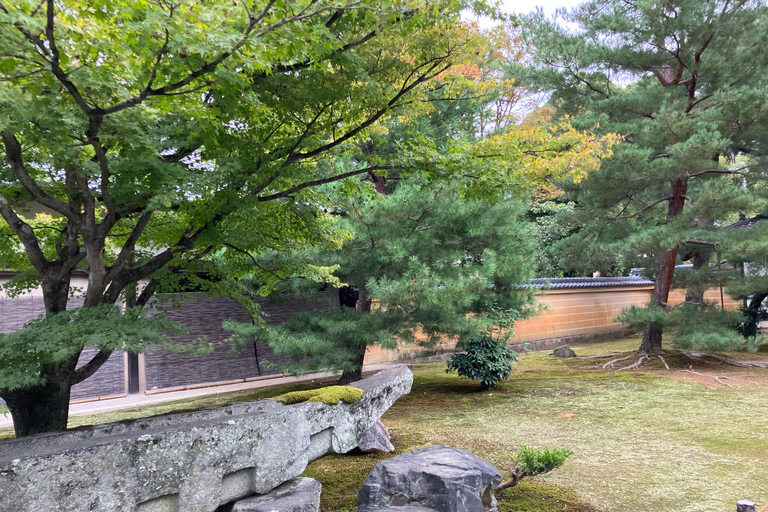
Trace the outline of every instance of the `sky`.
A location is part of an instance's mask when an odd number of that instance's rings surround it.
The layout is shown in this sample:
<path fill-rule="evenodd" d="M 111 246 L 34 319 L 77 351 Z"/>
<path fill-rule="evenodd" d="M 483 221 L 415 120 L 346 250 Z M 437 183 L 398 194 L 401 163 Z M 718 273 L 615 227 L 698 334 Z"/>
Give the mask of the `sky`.
<path fill-rule="evenodd" d="M 562 7 L 570 9 L 587 0 L 501 0 L 502 10 L 507 13 L 526 14 L 534 11 L 538 7 L 543 8 L 546 15 L 550 16 L 554 15 L 557 8 Z M 489 27 L 493 25 L 492 21 L 485 19 L 479 19 L 480 27 Z"/>
<path fill-rule="evenodd" d="M 537 7 L 542 7 L 547 15 L 551 16 L 555 11 L 556 8 L 561 7 L 571 8 L 583 2 L 585 0 L 521 0 L 503 0 L 502 4 L 507 12 L 525 13 L 532 12 Z"/>

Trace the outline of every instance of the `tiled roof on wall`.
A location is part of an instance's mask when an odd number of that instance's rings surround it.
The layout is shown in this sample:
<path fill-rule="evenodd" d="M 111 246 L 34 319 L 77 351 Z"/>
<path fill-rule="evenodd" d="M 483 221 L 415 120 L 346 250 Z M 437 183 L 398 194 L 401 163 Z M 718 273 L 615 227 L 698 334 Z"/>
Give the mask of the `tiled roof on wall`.
<path fill-rule="evenodd" d="M 647 279 L 640 277 L 574 277 L 572 278 L 534 278 L 529 281 L 529 286 L 534 287 L 552 289 L 600 288 L 613 287 L 649 286 L 654 284 L 652 280 Z"/>
<path fill-rule="evenodd" d="M 754 217 L 741 219 L 725 227 L 728 228 L 751 229 L 760 221 L 768 220 L 768 216 L 760 214 Z"/>

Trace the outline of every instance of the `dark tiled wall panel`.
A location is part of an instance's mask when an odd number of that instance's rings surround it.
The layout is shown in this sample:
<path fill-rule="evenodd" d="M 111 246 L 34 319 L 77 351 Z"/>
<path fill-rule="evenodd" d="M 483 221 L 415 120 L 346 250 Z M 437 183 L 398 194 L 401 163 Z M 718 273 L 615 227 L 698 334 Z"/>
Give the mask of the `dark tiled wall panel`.
<path fill-rule="evenodd" d="M 71 400 L 80 400 L 88 398 L 101 397 L 107 397 L 126 393 L 124 355 L 123 351 L 114 351 L 110 357 L 92 377 L 74 386 L 71 393 Z M 92 347 L 86 347 L 81 354 L 79 359 L 78 366 L 82 366 L 86 363 L 98 352 L 96 348 Z"/>
<path fill-rule="evenodd" d="M 228 318 L 241 322 L 249 322 L 248 316 L 237 301 L 220 298 L 203 297 L 188 293 L 174 306 L 164 305 L 163 314 L 190 327 L 191 334 L 173 337 L 175 342 L 188 344 L 202 335 L 215 344 L 214 352 L 203 356 L 187 356 L 153 347 L 148 348 L 145 355 L 147 384 L 148 389 L 232 380 L 279 373 L 276 369 L 268 369 L 262 363 L 267 360 L 278 363 L 282 360 L 279 356 L 275 356 L 268 345 L 259 342 L 256 347 L 261 364 L 257 364 L 253 348 L 248 349 L 239 354 L 233 354 L 228 344 L 221 343 L 232 335 L 222 328 L 222 322 Z M 94 376 L 75 386 L 72 391 L 72 400 L 110 396 L 125 393 L 125 365 L 122 351 L 116 351 Z M 277 324 L 286 320 L 294 313 L 328 308 L 339 304 L 335 292 L 318 294 L 317 301 L 295 296 L 284 297 L 280 300 L 256 299 L 267 315 L 266 320 L 269 324 Z M 0 299 L 0 332 L 7 333 L 20 329 L 24 324 L 44 313 L 44 305 L 41 297 L 25 296 L 12 299 Z M 83 351 L 79 364 L 85 364 L 97 351 L 89 347 Z M 82 305 L 81 299 L 70 299 L 69 308 Z"/>
<path fill-rule="evenodd" d="M 151 390 L 185 385 L 241 379 L 279 373 L 277 369 L 264 367 L 263 361 L 281 362 L 282 358 L 275 355 L 267 344 L 257 343 L 259 360 L 258 365 L 252 346 L 238 353 L 232 353 L 230 344 L 220 343 L 230 337 L 231 333 L 223 329 L 222 324 L 228 318 L 240 322 L 249 322 L 249 318 L 238 302 L 230 299 L 205 297 L 189 294 L 175 307 L 165 306 L 164 316 L 187 325 L 190 329 L 190 334 L 172 337 L 175 342 L 185 344 L 191 343 L 200 336 L 204 336 L 216 346 L 212 353 L 200 356 L 188 356 L 163 350 L 158 347 L 151 347 L 145 352 L 147 388 Z M 296 312 L 322 309 L 335 305 L 333 293 L 321 294 L 318 301 L 292 296 L 279 301 L 257 298 L 263 312 L 269 315 L 266 319 L 269 324 L 279 324 Z"/>
<path fill-rule="evenodd" d="M 45 312 L 43 297 L 26 296 L 10 299 L 0 299 L 0 333 L 6 334 L 21 329 L 25 323 L 36 318 Z"/>
<path fill-rule="evenodd" d="M 123 356 L 122 351 L 116 351 L 110 358 L 91 378 L 73 387 L 71 399 L 76 400 L 121 394 L 125 393 L 125 380 Z M 0 299 L 0 333 L 9 333 L 21 329 L 25 323 L 38 317 L 45 312 L 43 298 L 29 295 L 10 299 Z M 89 361 L 91 357 L 97 353 L 96 348 L 88 347 L 81 354 L 78 365 L 82 365 Z M 70 298 L 68 308 L 74 308 L 82 305 L 82 299 L 76 298 Z"/>

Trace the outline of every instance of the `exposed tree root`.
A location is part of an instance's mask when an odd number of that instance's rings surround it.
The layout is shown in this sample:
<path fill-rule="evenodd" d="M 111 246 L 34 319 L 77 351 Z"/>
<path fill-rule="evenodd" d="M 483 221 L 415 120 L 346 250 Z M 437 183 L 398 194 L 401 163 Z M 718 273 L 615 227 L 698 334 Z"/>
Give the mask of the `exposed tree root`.
<path fill-rule="evenodd" d="M 729 387 L 734 387 L 727 383 L 722 381 L 721 379 L 729 379 L 728 377 L 722 376 L 714 376 L 713 379 L 717 382 L 721 384 L 725 385 Z"/>
<path fill-rule="evenodd" d="M 689 358 L 695 360 L 710 359 L 726 363 L 733 366 L 748 368 L 757 367 L 764 368 L 768 368 L 768 362 L 760 361 L 740 361 L 721 356 L 715 354 L 711 354 L 687 352 L 683 352 L 684 355 Z"/>
<path fill-rule="evenodd" d="M 591 356 L 577 356 L 578 358 L 585 359 L 592 359 L 605 358 L 613 356 L 619 353 L 620 352 L 611 352 L 611 353 L 595 355 Z"/>
<path fill-rule="evenodd" d="M 637 368 L 641 365 L 644 360 L 646 360 L 650 361 L 648 354 L 644 354 L 644 355 L 640 357 L 638 361 L 633 364 L 619 369 L 618 371 L 633 369 Z"/>
<path fill-rule="evenodd" d="M 668 364 L 666 362 L 662 356 L 657 354 L 657 357 L 659 357 L 663 363 L 667 370 L 670 370 L 670 368 Z"/>
<path fill-rule="evenodd" d="M 755 385 L 759 385 L 757 382 L 749 380 L 730 377 L 720 375 L 720 376 L 704 374 L 693 370 L 691 368 L 687 370 L 681 370 L 684 372 L 712 378 L 716 382 L 722 385 L 727 386 L 732 388 L 735 387 L 725 382 L 722 380 L 727 380 L 747 382 Z"/>
<path fill-rule="evenodd" d="M 724 385 L 733 388 L 733 386 L 727 383 L 722 381 L 721 379 L 729 379 L 728 377 L 722 376 L 716 376 L 704 374 L 688 369 L 690 370 L 681 370 L 684 372 L 698 375 L 711 378 L 716 382 L 722 385 Z"/>
<path fill-rule="evenodd" d="M 612 360 L 604 364 L 602 367 L 603 368 L 613 367 L 615 363 L 626 360 L 631 358 L 635 355 L 634 353 L 625 357 Z"/>

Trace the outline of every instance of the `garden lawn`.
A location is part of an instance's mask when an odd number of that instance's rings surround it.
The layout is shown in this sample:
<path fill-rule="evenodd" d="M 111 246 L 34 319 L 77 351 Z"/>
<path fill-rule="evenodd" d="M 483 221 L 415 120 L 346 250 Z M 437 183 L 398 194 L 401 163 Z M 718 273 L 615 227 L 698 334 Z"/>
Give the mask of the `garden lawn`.
<path fill-rule="evenodd" d="M 749 498 L 761 506 L 768 502 L 768 368 L 739 368 L 719 363 L 694 362 L 671 350 L 664 358 L 670 369 L 657 357 L 637 369 L 617 371 L 619 367 L 635 363 L 637 357 L 617 363 L 615 368 L 601 368 L 609 359 L 559 359 L 540 351 L 522 355 L 510 379 L 493 392 L 481 391 L 474 381 L 444 373 L 444 362 L 413 366 L 415 378 L 412 393 L 398 401 L 382 418 L 392 434 L 397 453 L 434 443 L 468 449 L 493 463 L 505 474 L 521 444 L 543 447 L 569 447 L 574 453 L 562 468 L 502 492 L 499 497 L 499 512 L 625 512 L 674 512 L 732 511 L 738 499 Z M 323 482 L 323 510 L 327 512 L 357 511 L 357 492 L 375 463 L 393 454 L 353 454 L 329 456 L 312 463 L 304 473 Z M 71 418 L 71 426 L 122 420 L 277 395 L 289 391 L 320 386 L 314 382 L 194 399 L 88 417 Z M 616 351 L 627 352 L 639 346 L 639 339 L 633 338 L 619 341 L 574 347 L 580 357 Z M 735 358 L 768 360 L 768 353 L 756 354 L 730 354 Z M 730 377 L 718 382 L 712 376 Z"/>
<path fill-rule="evenodd" d="M 382 418 L 392 434 L 398 453 L 429 444 L 446 444 L 468 450 L 494 463 L 505 474 L 511 466 L 514 455 L 522 443 L 538 447 L 566 447 L 575 451 L 562 468 L 500 493 L 500 512 L 568 511 L 573 512 L 673 512 L 732 511 L 739 499 L 750 498 L 760 506 L 768 502 L 768 369 L 744 369 L 717 363 L 699 363 L 671 351 L 664 358 L 670 370 L 656 357 L 636 370 L 616 371 L 637 361 L 637 356 L 616 364 L 614 369 L 602 369 L 605 362 L 628 353 L 602 359 L 558 359 L 543 351 L 522 355 L 510 379 L 493 392 L 483 392 L 471 380 L 444 373 L 445 363 L 413 366 L 415 380 L 412 393 L 400 399 Z M 375 462 L 391 455 L 352 454 L 326 457 L 312 464 L 304 474 L 324 482 L 323 511 L 357 511 L 357 491 Z M 577 354 L 586 356 L 615 351 L 634 351 L 641 340 L 634 338 L 620 341 L 575 347 Z M 767 360 L 766 354 L 731 354 L 734 358 Z M 729 376 L 732 388 L 718 383 L 709 376 Z M 690 367 L 700 375 L 687 373 Z"/>

